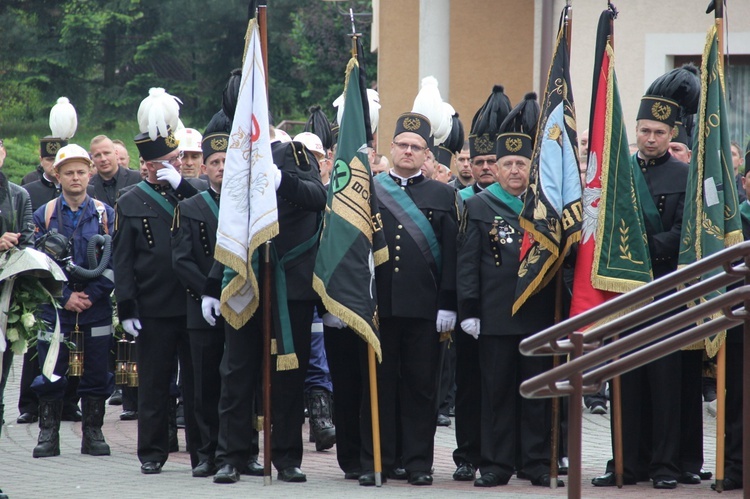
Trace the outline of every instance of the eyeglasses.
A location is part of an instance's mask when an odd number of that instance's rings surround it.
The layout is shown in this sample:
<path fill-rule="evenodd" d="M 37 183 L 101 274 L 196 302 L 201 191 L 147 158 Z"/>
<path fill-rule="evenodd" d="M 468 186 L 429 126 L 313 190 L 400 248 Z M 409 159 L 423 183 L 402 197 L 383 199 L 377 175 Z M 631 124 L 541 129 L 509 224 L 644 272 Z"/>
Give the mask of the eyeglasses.
<path fill-rule="evenodd" d="M 180 151 L 175 157 L 169 158 L 160 161 L 163 163 L 168 163 L 174 166 L 175 166 L 175 162 L 182 160 L 184 156 L 184 152 Z"/>
<path fill-rule="evenodd" d="M 392 144 L 396 146 L 401 152 L 405 152 L 410 149 L 415 153 L 421 153 L 425 151 L 427 147 L 400 142 L 393 142 Z"/>
<path fill-rule="evenodd" d="M 497 164 L 497 160 L 491 159 L 481 159 L 479 160 L 475 160 L 474 159 L 473 164 L 478 167 L 484 167 L 486 163 L 487 165 L 488 166 L 492 166 Z"/>

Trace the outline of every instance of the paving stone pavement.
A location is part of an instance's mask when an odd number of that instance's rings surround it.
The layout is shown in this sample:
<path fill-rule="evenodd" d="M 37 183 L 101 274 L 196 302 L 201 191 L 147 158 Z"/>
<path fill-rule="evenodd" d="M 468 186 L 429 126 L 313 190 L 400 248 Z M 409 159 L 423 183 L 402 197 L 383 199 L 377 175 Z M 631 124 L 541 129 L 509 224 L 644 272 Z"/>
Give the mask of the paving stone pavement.
<path fill-rule="evenodd" d="M 567 487 L 554 490 L 530 486 L 528 481 L 513 478 L 507 486 L 488 489 L 474 488 L 471 482 L 456 482 L 450 477 L 455 469 L 451 454 L 455 444 L 453 427 L 437 427 L 435 444 L 434 483 L 431 487 L 415 487 L 402 482 L 390 481 L 381 488 L 361 488 L 356 481 L 345 481 L 335 459 L 335 448 L 324 452 L 315 451 L 314 444 L 306 442 L 302 468 L 309 478 L 306 484 L 290 484 L 277 481 L 275 474 L 272 486 L 263 486 L 263 478 L 244 476 L 234 485 L 213 484 L 211 479 L 191 478 L 189 456 L 184 450 L 184 432 L 180 429 L 180 452 L 171 454 L 160 475 L 141 475 L 136 454 L 136 422 L 121 422 L 118 417 L 122 407 L 108 406 L 103 431 L 112 451 L 112 456 L 96 457 L 80 454 L 81 423 L 62 422 L 61 431 L 61 456 L 34 460 L 31 455 L 38 433 L 37 425 L 16 425 L 18 389 L 22 360 L 16 356 L 5 393 L 6 421 L 0 440 L 0 487 L 11 499 L 86 498 L 105 498 L 123 499 L 279 497 L 322 498 L 356 497 L 407 498 L 448 498 L 469 496 L 484 497 L 488 496 L 533 498 L 566 497 Z M 648 482 L 619 489 L 614 488 L 593 488 L 589 480 L 603 472 L 605 463 L 611 454 L 609 431 L 609 415 L 593 415 L 584 410 L 583 435 L 583 497 L 667 497 L 672 498 L 695 497 L 710 497 L 710 481 L 697 485 L 679 485 L 675 491 L 654 490 Z M 705 469 L 713 470 L 715 461 L 715 419 L 704 412 Z M 739 497 L 742 491 L 733 491 L 722 494 L 729 497 Z M 306 425 L 303 433 L 306 438 L 309 430 Z"/>

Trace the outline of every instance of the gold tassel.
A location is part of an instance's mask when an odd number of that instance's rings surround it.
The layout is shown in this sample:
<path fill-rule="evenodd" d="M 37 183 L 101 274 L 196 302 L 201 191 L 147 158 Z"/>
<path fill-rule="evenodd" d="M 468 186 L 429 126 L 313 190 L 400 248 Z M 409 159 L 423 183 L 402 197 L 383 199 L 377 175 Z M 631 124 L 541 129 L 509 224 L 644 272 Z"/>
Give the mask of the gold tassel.
<path fill-rule="evenodd" d="M 275 338 L 272 338 L 271 341 L 270 350 L 270 354 L 272 355 L 276 355 L 278 354 L 278 350 L 277 341 Z"/>
<path fill-rule="evenodd" d="M 299 362 L 296 354 L 292 353 L 292 354 L 277 355 L 277 371 L 282 371 L 291 370 L 299 368 Z"/>
<path fill-rule="evenodd" d="M 256 416 L 254 423 L 255 430 L 259 432 L 263 431 L 264 425 L 264 417 L 262 416 Z"/>

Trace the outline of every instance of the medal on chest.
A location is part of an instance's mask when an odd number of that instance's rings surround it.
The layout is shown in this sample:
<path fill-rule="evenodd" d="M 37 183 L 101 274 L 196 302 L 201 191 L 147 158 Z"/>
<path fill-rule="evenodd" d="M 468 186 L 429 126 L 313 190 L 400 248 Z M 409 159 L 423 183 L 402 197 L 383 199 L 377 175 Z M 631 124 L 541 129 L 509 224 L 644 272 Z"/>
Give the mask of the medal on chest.
<path fill-rule="evenodd" d="M 489 232 L 490 238 L 492 243 L 507 244 L 512 243 L 516 240 L 519 240 L 517 234 L 514 228 L 500 216 L 495 216 L 494 219 L 491 230 Z"/>

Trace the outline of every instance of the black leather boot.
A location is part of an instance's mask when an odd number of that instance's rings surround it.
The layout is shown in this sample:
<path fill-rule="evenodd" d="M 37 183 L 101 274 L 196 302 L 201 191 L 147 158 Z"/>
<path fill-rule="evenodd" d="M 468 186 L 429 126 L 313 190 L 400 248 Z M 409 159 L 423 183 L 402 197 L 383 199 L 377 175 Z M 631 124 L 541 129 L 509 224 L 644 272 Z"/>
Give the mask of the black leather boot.
<path fill-rule="evenodd" d="M 179 445 L 177 433 L 176 413 L 177 411 L 177 403 L 175 398 L 170 397 L 169 408 L 168 422 L 169 442 L 169 451 L 170 453 L 179 451 Z"/>
<path fill-rule="evenodd" d="M 85 397 L 83 401 L 82 436 L 81 453 L 96 456 L 103 456 L 110 455 L 110 447 L 106 442 L 101 430 L 103 423 L 105 408 L 105 399 L 101 398 Z"/>
<path fill-rule="evenodd" d="M 335 444 L 336 440 L 335 427 L 332 420 L 332 400 L 331 395 L 327 390 L 313 389 L 307 394 L 307 402 L 309 414 L 310 431 L 315 442 L 317 451 L 329 449 Z"/>
<path fill-rule="evenodd" d="M 33 458 L 60 456 L 59 431 L 63 404 L 63 400 L 40 400 L 39 413 L 39 424 L 40 432 L 38 438 L 38 444 L 33 450 Z"/>

